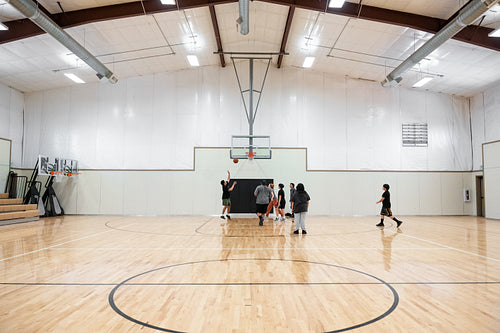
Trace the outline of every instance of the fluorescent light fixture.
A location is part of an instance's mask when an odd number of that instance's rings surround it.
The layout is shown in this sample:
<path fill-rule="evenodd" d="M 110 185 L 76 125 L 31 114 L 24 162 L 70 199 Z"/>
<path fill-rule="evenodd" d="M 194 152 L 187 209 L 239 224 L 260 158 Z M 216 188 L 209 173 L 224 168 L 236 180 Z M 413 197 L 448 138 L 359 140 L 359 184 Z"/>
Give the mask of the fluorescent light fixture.
<path fill-rule="evenodd" d="M 345 1 L 346 0 L 330 0 L 329 3 L 328 7 L 331 8 L 342 8 Z"/>
<path fill-rule="evenodd" d="M 200 65 L 198 59 L 196 55 L 187 55 L 188 60 L 191 66 L 198 66 Z"/>
<path fill-rule="evenodd" d="M 425 77 L 423 78 L 414 84 L 413 87 L 421 87 L 426 84 L 432 80 L 433 80 L 433 77 Z"/>
<path fill-rule="evenodd" d="M 497 29 L 493 31 L 488 34 L 489 37 L 500 37 L 500 28 Z"/>
<path fill-rule="evenodd" d="M 161 3 L 164 5 L 174 5 L 176 4 L 175 0 L 161 0 Z"/>
<path fill-rule="evenodd" d="M 73 81 L 77 83 L 85 83 L 85 81 L 84 81 L 74 74 L 70 73 L 65 73 L 64 75 Z"/>
<path fill-rule="evenodd" d="M 6 25 L 1 22 L 0 23 L 0 30 L 9 30 L 9 29 Z"/>
<path fill-rule="evenodd" d="M 307 68 L 313 67 L 312 66 L 313 62 L 314 64 L 315 57 L 306 57 L 303 63 L 302 67 Z"/>

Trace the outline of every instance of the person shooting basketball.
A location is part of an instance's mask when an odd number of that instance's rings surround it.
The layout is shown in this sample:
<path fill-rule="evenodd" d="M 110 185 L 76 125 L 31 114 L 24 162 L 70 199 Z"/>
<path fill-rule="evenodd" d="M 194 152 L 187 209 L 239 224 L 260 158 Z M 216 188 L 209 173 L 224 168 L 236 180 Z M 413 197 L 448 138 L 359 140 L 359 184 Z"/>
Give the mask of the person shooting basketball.
<path fill-rule="evenodd" d="M 229 169 L 227 172 L 228 176 L 227 181 L 223 180 L 222 179 L 220 183 L 222 186 L 222 192 L 223 190 L 222 199 L 222 204 L 224 207 L 222 211 L 222 216 L 221 214 L 220 218 L 225 219 L 224 215 L 226 212 L 226 217 L 230 220 L 231 218 L 229 214 L 230 214 L 230 210 L 231 202 L 230 197 L 231 193 L 230 193 L 234 188 L 237 183 L 238 182 L 234 181 L 231 187 L 230 184 L 230 174 Z"/>

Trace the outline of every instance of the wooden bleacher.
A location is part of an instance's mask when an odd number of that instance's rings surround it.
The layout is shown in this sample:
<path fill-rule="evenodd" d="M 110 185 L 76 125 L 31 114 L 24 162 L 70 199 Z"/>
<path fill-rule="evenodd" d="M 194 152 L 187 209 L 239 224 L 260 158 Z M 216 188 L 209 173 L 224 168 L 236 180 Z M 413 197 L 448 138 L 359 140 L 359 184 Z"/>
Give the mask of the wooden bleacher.
<path fill-rule="evenodd" d="M 12 199 L 8 198 L 8 193 L 0 193 L 0 225 L 35 221 L 39 219 L 40 212 L 39 211 L 36 204 L 23 204 L 23 199 Z"/>

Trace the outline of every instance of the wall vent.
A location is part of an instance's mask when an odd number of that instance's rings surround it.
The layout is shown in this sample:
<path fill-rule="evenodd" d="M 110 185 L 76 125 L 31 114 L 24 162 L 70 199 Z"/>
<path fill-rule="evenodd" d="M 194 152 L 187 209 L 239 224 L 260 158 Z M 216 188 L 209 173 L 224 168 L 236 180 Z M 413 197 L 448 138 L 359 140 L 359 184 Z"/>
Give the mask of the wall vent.
<path fill-rule="evenodd" d="M 428 124 L 416 123 L 411 124 L 402 124 L 402 143 L 403 147 L 428 147 Z"/>

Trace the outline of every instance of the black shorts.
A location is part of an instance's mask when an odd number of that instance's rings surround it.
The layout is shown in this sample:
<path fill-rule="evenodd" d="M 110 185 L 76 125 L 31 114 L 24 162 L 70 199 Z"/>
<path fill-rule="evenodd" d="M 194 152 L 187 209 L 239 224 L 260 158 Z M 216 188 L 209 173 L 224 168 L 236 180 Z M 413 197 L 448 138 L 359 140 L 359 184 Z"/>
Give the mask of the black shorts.
<path fill-rule="evenodd" d="M 268 204 L 256 204 L 256 213 L 258 213 L 265 214 L 267 210 Z"/>
<path fill-rule="evenodd" d="M 286 204 L 286 202 L 287 201 L 283 200 L 279 203 L 279 207 L 277 208 L 281 209 L 284 209 Z"/>
<path fill-rule="evenodd" d="M 384 206 L 381 210 L 380 215 L 388 216 L 388 217 L 392 216 L 392 213 L 391 208 L 384 208 Z"/>

